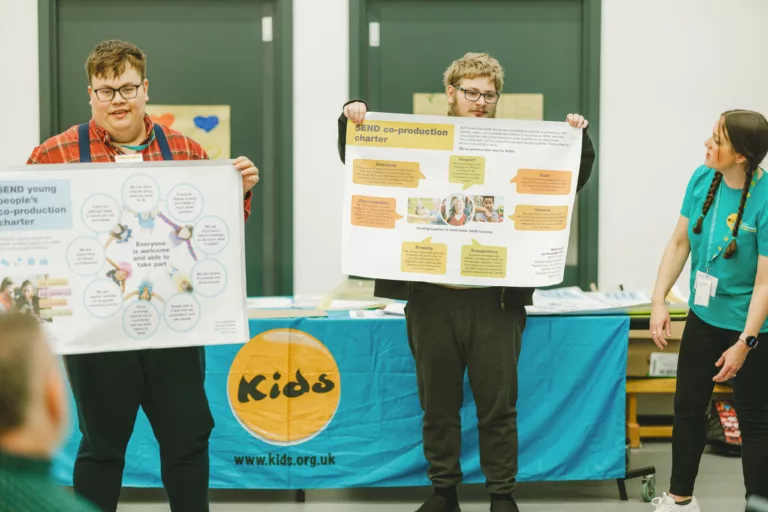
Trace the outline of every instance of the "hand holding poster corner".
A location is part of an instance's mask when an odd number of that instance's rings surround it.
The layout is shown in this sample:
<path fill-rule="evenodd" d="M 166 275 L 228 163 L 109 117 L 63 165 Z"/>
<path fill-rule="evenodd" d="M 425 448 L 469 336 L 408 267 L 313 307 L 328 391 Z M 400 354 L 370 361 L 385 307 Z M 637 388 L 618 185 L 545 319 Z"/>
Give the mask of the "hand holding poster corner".
<path fill-rule="evenodd" d="M 0 282 L 6 281 L 11 298 L 0 299 L 0 314 L 8 308 L 40 317 L 56 353 L 69 354 L 246 342 L 249 337 L 245 312 L 242 180 L 229 161 L 219 162 L 156 162 L 0 167 Z"/>
<path fill-rule="evenodd" d="M 368 113 L 363 125 L 348 124 L 342 235 L 343 273 L 365 277 L 462 285 L 541 287 L 562 283 L 581 156 L 582 131 L 564 123 L 552 122 Z"/>

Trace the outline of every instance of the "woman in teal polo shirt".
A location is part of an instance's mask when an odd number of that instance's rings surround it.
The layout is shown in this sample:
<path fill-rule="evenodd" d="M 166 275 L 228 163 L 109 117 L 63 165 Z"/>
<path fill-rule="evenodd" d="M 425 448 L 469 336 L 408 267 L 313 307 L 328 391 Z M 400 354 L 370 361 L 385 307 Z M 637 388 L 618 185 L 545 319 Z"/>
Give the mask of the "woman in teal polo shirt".
<path fill-rule="evenodd" d="M 662 259 L 654 292 L 650 330 L 656 345 L 663 350 L 670 332 L 670 318 L 664 300 L 691 255 L 691 291 L 690 310 L 681 344 L 674 404 L 673 461 L 670 494 L 654 500 L 657 512 L 699 512 L 700 508 L 692 493 L 706 439 L 706 411 L 715 383 L 733 379 L 737 413 L 742 435 L 743 466 L 747 495 L 768 496 L 768 377 L 768 342 L 758 349 L 758 341 L 768 341 L 766 318 L 768 314 L 768 175 L 759 166 L 768 152 L 768 121 L 759 113 L 741 110 L 725 112 L 715 125 L 713 133 L 706 143 L 707 151 L 705 164 L 696 170 L 688 185 L 679 221 Z"/>

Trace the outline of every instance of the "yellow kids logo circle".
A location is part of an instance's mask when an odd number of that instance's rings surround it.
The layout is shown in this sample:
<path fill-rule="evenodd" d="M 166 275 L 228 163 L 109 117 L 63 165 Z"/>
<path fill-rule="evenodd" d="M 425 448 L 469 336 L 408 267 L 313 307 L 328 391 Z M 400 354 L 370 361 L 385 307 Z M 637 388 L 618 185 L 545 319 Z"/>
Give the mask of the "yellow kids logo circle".
<path fill-rule="evenodd" d="M 337 410 L 340 398 L 340 374 L 335 360 L 329 350 L 317 339 L 301 331 L 289 329 L 276 329 L 259 334 L 242 347 L 235 358 L 229 372 L 228 385 L 228 397 L 234 415 L 245 429 L 260 440 L 274 445 L 289 446 L 306 442 L 322 432 L 331 422 Z"/>

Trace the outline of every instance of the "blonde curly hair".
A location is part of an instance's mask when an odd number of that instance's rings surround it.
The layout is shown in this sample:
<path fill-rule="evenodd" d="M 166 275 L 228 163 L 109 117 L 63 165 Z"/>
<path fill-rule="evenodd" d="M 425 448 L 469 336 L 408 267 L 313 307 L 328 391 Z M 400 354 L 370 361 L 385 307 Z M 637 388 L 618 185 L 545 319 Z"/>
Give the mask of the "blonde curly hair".
<path fill-rule="evenodd" d="M 504 81 L 504 72 L 498 60 L 485 53 L 474 53 L 470 52 L 465 54 L 462 58 L 453 61 L 444 73 L 443 81 L 446 88 L 450 85 L 455 85 L 462 79 L 466 78 L 471 79 L 482 76 L 487 76 L 494 82 L 497 92 L 502 92 Z"/>

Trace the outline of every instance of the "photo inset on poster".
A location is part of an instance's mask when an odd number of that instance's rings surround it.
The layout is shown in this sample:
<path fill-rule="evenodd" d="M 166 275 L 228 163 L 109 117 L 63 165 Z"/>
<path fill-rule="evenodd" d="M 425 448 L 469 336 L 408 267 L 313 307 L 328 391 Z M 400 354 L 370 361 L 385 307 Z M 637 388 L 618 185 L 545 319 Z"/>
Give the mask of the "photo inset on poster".
<path fill-rule="evenodd" d="M 72 312 L 70 303 L 72 294 L 66 278 L 55 277 L 49 274 L 14 273 L 13 275 L 7 274 L 0 268 L 0 314 L 7 313 L 19 313 L 35 316 L 42 322 L 51 322 L 56 317 L 71 316 Z"/>
<path fill-rule="evenodd" d="M 407 218 L 409 223 L 422 224 L 429 224 L 436 225 L 443 224 L 443 220 L 438 211 L 443 198 L 409 198 L 408 203 L 408 214 Z"/>
<path fill-rule="evenodd" d="M 444 224 L 457 227 L 466 225 L 473 219 L 475 212 L 475 206 L 473 196 L 461 194 L 452 194 L 443 200 L 438 211 L 441 219 Z"/>
<path fill-rule="evenodd" d="M 501 223 L 504 219 L 504 198 L 499 196 L 487 195 L 479 195 L 474 196 L 475 210 L 475 214 L 473 218 L 473 222 L 492 223 Z"/>

